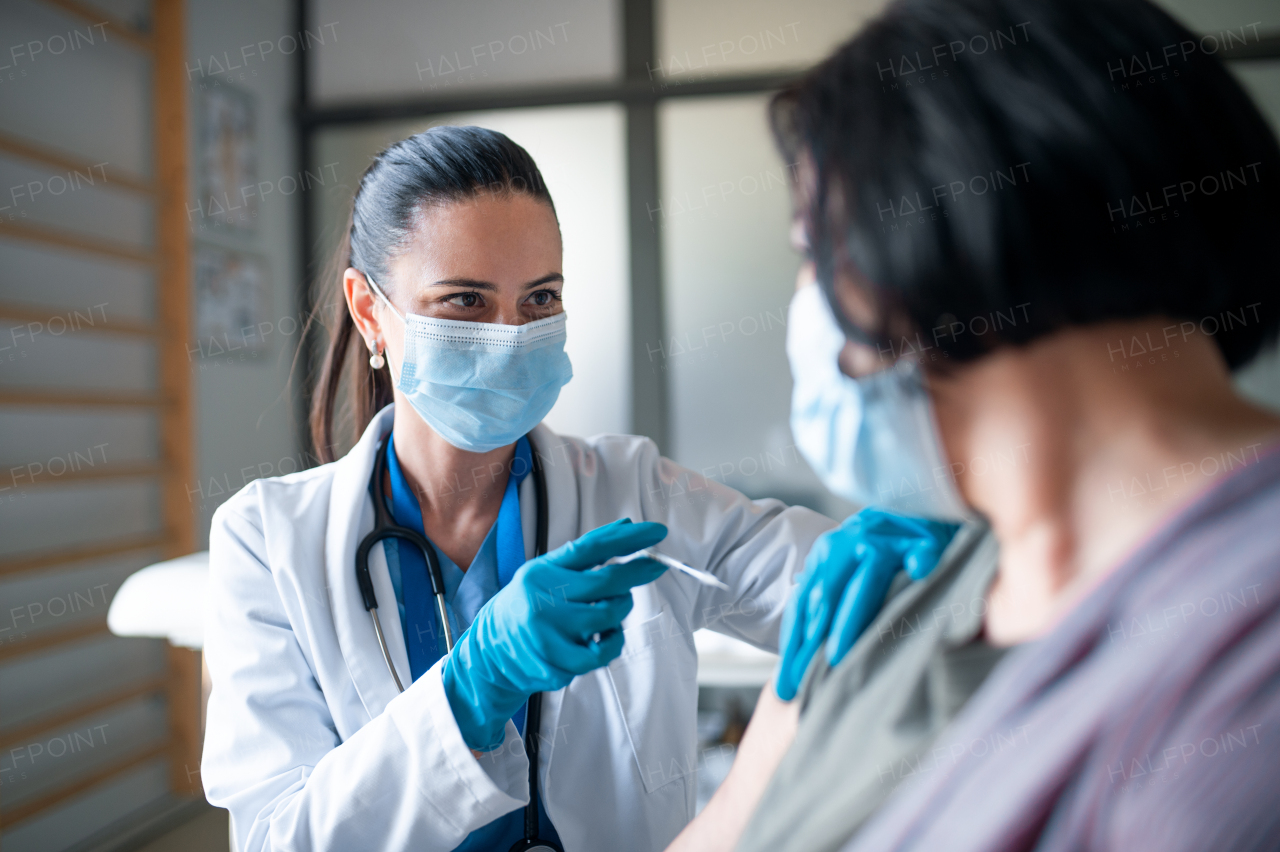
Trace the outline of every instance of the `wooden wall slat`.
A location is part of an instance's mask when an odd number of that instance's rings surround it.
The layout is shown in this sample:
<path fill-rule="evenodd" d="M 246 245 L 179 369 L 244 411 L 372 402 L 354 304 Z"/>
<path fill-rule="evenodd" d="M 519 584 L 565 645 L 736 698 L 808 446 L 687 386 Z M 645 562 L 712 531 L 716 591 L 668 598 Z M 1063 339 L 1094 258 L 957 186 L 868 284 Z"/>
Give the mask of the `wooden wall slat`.
<path fill-rule="evenodd" d="M 0 236 L 96 254 L 137 263 L 150 264 L 155 260 L 155 256 L 145 248 L 123 244 L 46 227 L 14 222 L 1 221 L 0 226 Z"/>
<path fill-rule="evenodd" d="M 168 552 L 171 536 L 161 533 L 152 535 L 139 536 L 43 552 L 24 554 L 0 560 L 0 576 L 21 573 L 94 559 L 120 555 L 125 553 L 162 547 Z"/>
<path fill-rule="evenodd" d="M 158 395 L 128 392 L 62 391 L 45 391 L 37 389 L 19 388 L 0 388 L 0 405 L 31 407 L 63 406 L 80 407 L 124 406 L 145 407 L 162 406 L 167 401 Z"/>
<path fill-rule="evenodd" d="M 110 635 L 105 619 L 93 619 L 69 628 L 60 629 L 55 631 L 43 631 L 27 640 L 0 646 L 0 663 L 20 657 L 44 651 L 62 645 L 102 635 Z"/>
<path fill-rule="evenodd" d="M 0 152 L 10 154 L 21 158 L 57 168 L 61 168 L 92 175 L 91 169 L 100 166 L 49 147 L 36 144 L 5 133 L 0 133 Z M 144 178 L 114 170 L 107 180 L 108 184 L 115 184 L 135 191 L 149 194 L 154 190 L 150 181 Z"/>
<path fill-rule="evenodd" d="M 0 825 L 10 825 L 66 800 L 108 779 L 123 773 L 165 753 L 170 746 L 167 741 L 151 747 L 78 778 L 73 782 L 47 793 L 9 808 L 0 809 Z"/>
<path fill-rule="evenodd" d="M 157 201 L 157 316 L 164 333 L 160 339 L 160 394 L 169 402 L 161 410 L 161 455 L 168 474 L 162 482 L 164 525 L 172 534 L 167 556 L 174 558 L 196 550 L 196 520 L 186 488 L 198 478 L 194 449 L 195 437 L 192 410 L 192 374 L 187 348 L 193 338 L 190 235 L 187 228 L 188 148 L 187 79 L 185 72 L 185 14 L 182 0 L 153 0 L 153 71 Z M 170 750 L 170 787 L 177 795 L 202 795 L 201 789 L 193 789 L 190 772 L 199 768 L 202 749 L 199 714 L 201 681 L 199 655 L 186 649 L 169 648 L 169 714 L 172 739 Z"/>
<path fill-rule="evenodd" d="M 77 322 L 76 331 L 94 331 L 152 337 L 158 335 L 159 331 L 155 325 L 150 323 L 122 320 L 94 319 L 90 316 L 90 322 Z M 38 309 L 34 307 L 0 302 L 0 316 L 25 322 L 49 323 L 51 312 L 57 312 L 57 308 Z"/>
<path fill-rule="evenodd" d="M 167 679 L 171 745 L 170 755 L 171 763 L 170 782 L 172 791 L 178 795 L 204 798 L 204 794 L 199 772 L 203 751 L 202 707 L 203 703 L 202 682 L 203 657 L 202 652 L 168 645 L 169 674 Z"/>
<path fill-rule="evenodd" d="M 34 723 L 17 728 L 0 736 L 0 752 L 16 744 L 32 739 L 42 733 L 70 723 L 122 703 L 150 694 L 159 694 L 167 690 L 167 679 L 155 678 L 133 685 L 94 696 L 84 702 L 61 712 L 43 717 Z"/>
<path fill-rule="evenodd" d="M 94 467 L 84 466 L 77 469 L 69 469 L 60 474 L 45 473 L 35 474 L 34 478 L 20 486 L 23 491 L 28 488 L 96 480 L 141 478 L 165 475 L 165 468 L 159 462 L 137 462 L 103 465 Z"/>
<path fill-rule="evenodd" d="M 115 186 L 150 196 L 154 206 L 154 248 L 93 237 L 45 225 L 0 221 L 0 237 L 155 267 L 156 321 L 106 321 L 94 330 L 154 338 L 158 351 L 158 387 L 148 392 L 59 391 L 17 387 L 0 388 L 0 406 L 98 408 L 106 406 L 156 407 L 160 422 L 159 462 L 107 466 L 76 478 L 160 476 L 162 532 L 0 559 L 0 578 L 136 551 L 156 549 L 169 559 L 195 550 L 196 518 L 190 506 L 187 484 L 196 480 L 191 367 L 187 348 L 192 337 L 191 248 L 186 223 L 188 121 L 184 64 L 186 39 L 183 0 L 152 0 L 152 33 L 141 32 L 77 0 L 42 0 L 47 5 L 91 24 L 103 24 L 110 39 L 150 53 L 154 174 L 149 178 L 127 173 L 110 175 Z M 100 695 L 4 735 L 3 743 L 15 742 L 92 713 L 147 694 L 165 694 L 171 731 L 167 739 L 76 778 L 53 790 L 0 810 L 0 826 L 11 825 L 73 798 L 161 755 L 168 759 L 171 788 L 180 795 L 199 796 L 201 669 L 199 653 L 170 647 L 166 676 Z M 95 619 L 54 632 L 41 632 L 22 642 L 0 647 L 0 662 L 107 635 L 106 620 Z M 83 170 L 87 165 L 75 155 L 9 134 L 0 134 L 0 153 L 51 167 Z M 26 322 L 43 321 L 39 306 L 0 304 L 0 316 Z"/>
<path fill-rule="evenodd" d="M 68 14 L 93 24 L 102 23 L 107 24 L 107 29 L 123 41 L 138 49 L 149 51 L 153 50 L 153 39 L 147 34 L 139 31 L 132 27 L 117 21 L 100 11 L 73 0 L 43 0 L 46 4 L 62 10 Z"/>

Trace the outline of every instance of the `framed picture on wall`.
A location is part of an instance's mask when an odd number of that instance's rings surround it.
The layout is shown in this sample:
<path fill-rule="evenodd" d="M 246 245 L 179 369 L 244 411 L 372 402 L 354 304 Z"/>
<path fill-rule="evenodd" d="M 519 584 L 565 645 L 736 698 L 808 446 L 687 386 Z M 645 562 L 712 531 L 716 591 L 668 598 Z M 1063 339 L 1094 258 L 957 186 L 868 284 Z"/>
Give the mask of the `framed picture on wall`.
<path fill-rule="evenodd" d="M 259 256 L 215 246 L 197 245 L 195 252 L 195 270 L 197 346 L 192 348 L 192 354 L 205 358 L 244 353 L 256 355 L 267 347 L 267 339 L 274 327 L 269 318 L 268 284 L 265 260 Z"/>
<path fill-rule="evenodd" d="M 200 115 L 197 153 L 199 165 L 199 199 L 191 215 L 199 214 L 200 225 L 254 232 L 258 217 L 255 99 L 251 93 L 230 85 L 221 84 L 203 91 L 199 103 Z"/>

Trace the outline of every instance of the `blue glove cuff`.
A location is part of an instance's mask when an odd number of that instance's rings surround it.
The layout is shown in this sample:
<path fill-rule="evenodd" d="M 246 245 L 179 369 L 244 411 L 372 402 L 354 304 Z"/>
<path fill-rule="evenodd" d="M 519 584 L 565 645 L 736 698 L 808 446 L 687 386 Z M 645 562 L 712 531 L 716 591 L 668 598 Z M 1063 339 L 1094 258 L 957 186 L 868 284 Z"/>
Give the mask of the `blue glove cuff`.
<path fill-rule="evenodd" d="M 492 679 L 479 680 L 467 676 L 463 669 L 475 665 L 483 666 L 483 662 L 470 655 L 470 632 L 461 637 L 452 654 L 445 659 L 441 673 L 444 690 L 464 742 L 473 750 L 484 752 L 491 751 L 501 746 L 505 739 L 505 725 L 508 718 L 517 711 L 528 696 L 498 687 Z M 483 695 L 477 690 L 482 684 L 484 691 Z"/>

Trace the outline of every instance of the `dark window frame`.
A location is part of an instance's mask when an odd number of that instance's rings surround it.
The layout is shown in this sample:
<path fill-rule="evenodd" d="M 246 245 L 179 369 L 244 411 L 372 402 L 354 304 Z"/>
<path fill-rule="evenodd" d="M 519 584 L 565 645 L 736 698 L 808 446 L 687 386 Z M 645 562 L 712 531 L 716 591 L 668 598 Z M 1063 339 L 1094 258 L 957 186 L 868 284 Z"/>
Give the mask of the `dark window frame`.
<path fill-rule="evenodd" d="M 315 135 L 325 128 L 424 118 L 450 113 L 618 102 L 626 108 L 625 121 L 631 324 L 632 433 L 650 436 L 662 450 L 669 447 L 670 417 L 666 375 L 636 354 L 645 341 L 661 340 L 665 337 L 660 230 L 645 213 L 659 202 L 659 169 L 656 113 L 659 102 L 670 99 L 765 93 L 781 88 L 801 72 L 725 76 L 713 79 L 682 82 L 654 77 L 651 71 L 656 62 L 656 0 L 621 0 L 622 77 L 610 82 L 548 85 L 510 90 L 481 90 L 381 101 L 362 101 L 330 106 L 312 105 L 307 51 L 296 52 L 295 86 L 297 159 L 303 171 L 313 166 Z M 312 201 L 305 192 L 298 195 L 300 269 L 299 306 L 304 317 L 313 310 L 315 219 Z M 303 391 L 298 401 L 299 446 L 310 447 L 307 419 L 313 387 L 313 367 L 319 363 L 321 336 L 313 330 L 302 343 Z M 1280 58 L 1280 33 L 1270 33 L 1257 42 L 1232 50 L 1229 61 L 1272 60 Z M 309 0 L 295 0 L 296 30 L 305 32 L 309 17 Z"/>

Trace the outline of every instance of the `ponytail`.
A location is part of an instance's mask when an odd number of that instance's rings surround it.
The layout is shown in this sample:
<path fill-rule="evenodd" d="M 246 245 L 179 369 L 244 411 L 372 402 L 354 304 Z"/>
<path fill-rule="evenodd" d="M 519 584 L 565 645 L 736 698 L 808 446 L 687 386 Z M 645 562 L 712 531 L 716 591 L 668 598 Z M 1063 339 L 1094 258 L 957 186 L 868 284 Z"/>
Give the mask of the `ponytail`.
<path fill-rule="evenodd" d="M 525 194 L 554 206 L 537 165 L 524 149 L 499 132 L 476 127 L 439 126 L 396 143 L 377 156 L 362 177 L 352 202 L 347 228 L 322 280 L 339 283 L 338 298 L 333 301 L 328 325 L 330 336 L 313 395 L 309 423 L 314 451 L 323 464 L 336 460 L 338 421 L 349 420 L 349 442 L 356 442 L 376 413 L 394 400 L 388 368 L 373 369 L 340 287 L 345 270 L 352 267 L 374 278 L 388 294 L 392 283 L 387 273 L 388 261 L 409 245 L 419 212 L 427 205 L 445 204 L 486 193 L 498 195 Z M 312 317 L 327 309 L 321 304 Z"/>

